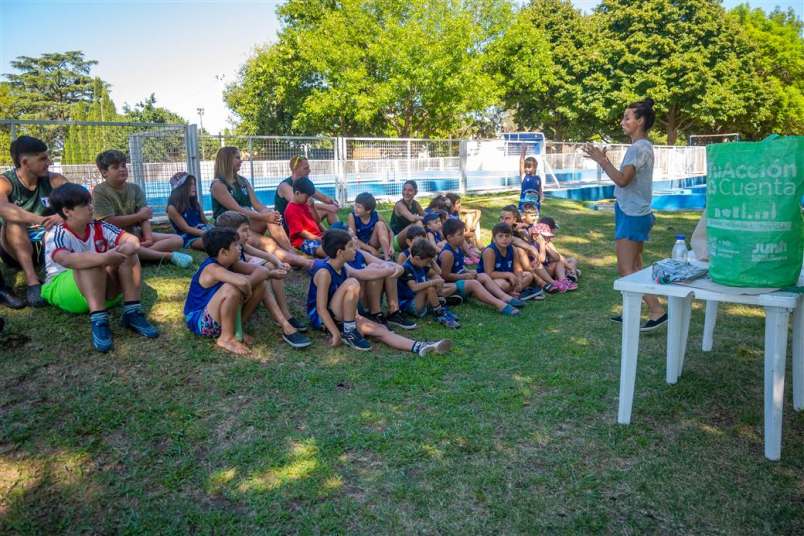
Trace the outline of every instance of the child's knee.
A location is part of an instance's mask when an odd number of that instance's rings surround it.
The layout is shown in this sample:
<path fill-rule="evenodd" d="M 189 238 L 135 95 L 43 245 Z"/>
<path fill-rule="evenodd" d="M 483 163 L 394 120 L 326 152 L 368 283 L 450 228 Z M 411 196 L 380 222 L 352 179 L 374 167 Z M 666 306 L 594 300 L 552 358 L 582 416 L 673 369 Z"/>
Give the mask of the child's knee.
<path fill-rule="evenodd" d="M 221 292 L 223 297 L 227 299 L 232 299 L 241 300 L 242 294 L 239 289 L 235 286 L 229 283 L 224 283 L 221 287 L 218 292 Z"/>
<path fill-rule="evenodd" d="M 477 280 L 482 284 L 489 284 L 491 281 L 491 279 L 487 274 L 483 273 L 479 273 L 481 274 L 477 274 Z"/>
<path fill-rule="evenodd" d="M 359 296 L 361 288 L 360 283 L 357 279 L 353 278 L 347 278 L 343 284 L 344 290 L 351 295 Z"/>

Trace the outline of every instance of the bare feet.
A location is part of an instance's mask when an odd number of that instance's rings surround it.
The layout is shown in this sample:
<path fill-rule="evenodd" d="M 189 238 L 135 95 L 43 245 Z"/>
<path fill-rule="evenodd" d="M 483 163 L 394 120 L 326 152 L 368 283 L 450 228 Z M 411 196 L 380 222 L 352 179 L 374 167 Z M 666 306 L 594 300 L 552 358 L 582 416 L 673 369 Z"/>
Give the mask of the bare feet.
<path fill-rule="evenodd" d="M 216 341 L 216 345 L 230 352 L 240 355 L 246 355 L 250 353 L 250 349 L 246 346 L 235 339 L 224 339 L 220 338 Z"/>

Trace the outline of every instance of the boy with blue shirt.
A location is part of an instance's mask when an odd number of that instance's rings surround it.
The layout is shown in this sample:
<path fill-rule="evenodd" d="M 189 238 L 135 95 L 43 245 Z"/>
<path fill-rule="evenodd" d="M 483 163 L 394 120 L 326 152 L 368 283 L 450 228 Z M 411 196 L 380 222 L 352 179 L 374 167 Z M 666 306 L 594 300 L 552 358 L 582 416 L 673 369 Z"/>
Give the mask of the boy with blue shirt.
<path fill-rule="evenodd" d="M 519 167 L 521 183 L 521 187 L 520 198 L 518 207 L 520 211 L 526 202 L 532 203 L 540 210 L 544 198 L 544 194 L 541 181 L 541 177 L 537 174 L 537 168 L 538 164 L 536 158 L 532 156 L 525 158 L 527 146 L 523 143 L 520 154 L 520 162 Z"/>
<path fill-rule="evenodd" d="M 458 288 L 450 284 L 451 288 L 445 289 L 445 281 L 440 276 L 440 270 L 435 263 L 437 252 L 436 247 L 426 238 L 417 238 L 410 247 L 410 254 L 403 265 L 404 271 L 398 280 L 398 293 L 402 310 L 411 315 L 422 317 L 429 311 L 438 322 L 450 328 L 460 328 L 457 317 L 448 310 L 446 305 L 442 305 L 439 299 L 439 294 L 453 294 Z"/>
<path fill-rule="evenodd" d="M 393 333 L 384 326 L 371 321 L 357 313 L 357 305 L 360 298 L 360 285 L 357 279 L 348 276 L 345 265 L 355 259 L 356 249 L 354 241 L 348 232 L 338 229 L 330 229 L 325 232 L 322 242 L 322 247 L 328 256 L 327 260 L 317 260 L 310 271 L 311 279 L 307 300 L 307 311 L 313 326 L 328 331 L 331 336 L 330 346 L 336 347 L 342 342 L 358 350 L 365 351 L 371 350 L 371 346 L 364 336 L 373 337 L 393 348 L 414 353 L 421 356 L 431 353 L 445 353 L 452 347 L 449 339 L 432 342 L 412 340 Z"/>
<path fill-rule="evenodd" d="M 533 273 L 524 270 L 519 259 L 514 253 L 514 248 L 512 244 L 512 231 L 511 226 L 505 223 L 497 223 L 492 230 L 493 242 L 481 253 L 481 261 L 478 267 L 478 273 L 485 273 L 497 283 L 503 291 L 519 298 L 524 301 L 535 298 L 539 294 L 538 290 L 529 286 L 533 281 Z"/>
<path fill-rule="evenodd" d="M 45 258 L 47 278 L 42 288 L 42 296 L 45 301 L 67 312 L 76 314 L 90 313 L 93 346 L 100 352 L 111 351 L 113 344 L 107 309 L 123 302 L 122 324 L 140 335 L 150 338 L 158 337 L 159 333 L 145 318 L 140 305 L 141 271 L 138 257 L 139 239 L 111 224 L 94 219 L 91 195 L 82 185 L 67 183 L 51 191 L 49 205 L 65 221 L 50 228 L 45 235 Z"/>
<path fill-rule="evenodd" d="M 355 199 L 353 212 L 348 215 L 347 223 L 350 230 L 357 238 L 360 249 L 377 256 L 381 255 L 384 260 L 392 260 L 393 251 L 392 246 L 392 240 L 393 236 L 389 228 L 376 211 L 376 200 L 372 194 L 365 192 L 358 195 Z"/>
<path fill-rule="evenodd" d="M 248 275 L 235 273 L 231 269 L 241 258 L 241 246 L 237 232 L 230 229 L 214 228 L 203 234 L 205 250 L 209 256 L 201 265 L 192 278 L 185 303 L 184 310 L 185 323 L 190 331 L 200 336 L 215 337 L 217 346 L 233 353 L 243 355 L 249 354 L 251 350 L 248 346 L 254 339 L 247 335 L 242 336 L 246 345 L 238 340 L 236 334 L 239 324 L 246 322 L 264 297 L 267 274 L 266 270 L 255 271 Z"/>

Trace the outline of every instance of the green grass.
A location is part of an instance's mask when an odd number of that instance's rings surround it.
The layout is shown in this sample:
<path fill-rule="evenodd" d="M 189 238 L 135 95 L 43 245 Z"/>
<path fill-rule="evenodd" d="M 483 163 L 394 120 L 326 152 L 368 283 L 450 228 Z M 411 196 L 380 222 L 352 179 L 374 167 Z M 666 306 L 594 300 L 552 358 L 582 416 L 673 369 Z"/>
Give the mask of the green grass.
<path fill-rule="evenodd" d="M 675 387 L 665 384 L 665 330 L 642 337 L 632 425 L 616 425 L 621 329 L 607 320 L 619 307 L 620 295 L 614 291 L 613 216 L 550 198 L 547 211 L 561 223 L 558 245 L 580 258 L 584 272 L 579 291 L 527 306 L 521 319 L 509 319 L 472 303 L 458 309 L 463 328 L 449 332 L 427 320 L 415 333 L 424 338 L 452 337 L 456 348 L 448 355 L 425 359 L 381 348 L 367 355 L 346 348 L 330 349 L 319 333 L 308 351 L 289 350 L 263 310 L 251 326 L 258 339 L 255 355 L 246 359 L 217 351 L 211 341 L 193 337 L 183 326 L 181 311 L 190 273 L 171 267 L 147 268 L 144 301 L 163 335 L 152 342 L 114 328 L 116 352 L 103 356 L 89 350 L 88 321 L 52 310 L 3 311 L 10 332 L 30 336 L 29 344 L 0 350 L 0 533 L 49 534 L 61 533 L 368 534 L 656 533 L 791 534 L 804 532 L 804 415 L 793 412 L 788 370 L 781 463 L 764 459 L 762 433 L 763 323 L 761 310 L 735 306 L 721 308 L 714 353 L 700 352 L 703 310 L 695 305 L 684 375 Z M 698 214 L 661 214 L 646 253 L 647 262 L 669 255 L 675 233 L 691 234 Z M 483 208 L 485 240 L 499 208 L 512 197 L 467 198 L 465 205 Z M 295 310 L 300 313 L 307 280 L 295 273 L 289 286 Z"/>

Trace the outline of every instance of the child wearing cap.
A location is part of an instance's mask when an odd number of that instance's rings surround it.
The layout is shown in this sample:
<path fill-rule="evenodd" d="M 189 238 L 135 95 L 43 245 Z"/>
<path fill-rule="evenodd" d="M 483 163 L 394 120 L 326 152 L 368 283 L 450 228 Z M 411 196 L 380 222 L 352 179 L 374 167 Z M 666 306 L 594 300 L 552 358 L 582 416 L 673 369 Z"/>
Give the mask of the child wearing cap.
<path fill-rule="evenodd" d="M 317 219 L 313 214 L 308 203 L 309 198 L 315 193 L 315 186 L 307 177 L 302 177 L 293 183 L 293 201 L 288 204 L 284 213 L 285 221 L 288 227 L 288 234 L 293 246 L 308 255 L 320 258 L 327 257 L 321 246 L 322 231 Z"/>
<path fill-rule="evenodd" d="M 442 250 L 446 242 L 442 234 L 443 223 L 446 219 L 446 212 L 442 210 L 436 209 L 432 210 L 428 209 L 425 213 L 423 220 L 423 222 L 427 235 L 428 240 L 435 246 L 439 252 Z"/>
<path fill-rule="evenodd" d="M 170 178 L 171 191 L 167 208 L 167 214 L 173 228 L 183 240 L 183 247 L 201 251 L 204 251 L 203 233 L 212 227 L 207 221 L 198 199 L 197 190 L 197 182 L 195 177 L 185 172 L 178 172 Z"/>
<path fill-rule="evenodd" d="M 95 216 L 136 236 L 140 241 L 138 255 L 141 261 L 168 261 L 185 269 L 192 265 L 192 257 L 178 251 L 183 245 L 183 240 L 175 234 L 153 232 L 151 225 L 152 210 L 147 204 L 145 194 L 139 186 L 127 181 L 128 173 L 125 154 L 117 150 L 107 150 L 96 156 L 96 165 L 104 181 L 96 186 L 92 193 Z"/>
<path fill-rule="evenodd" d="M 373 195 L 367 192 L 363 192 L 356 197 L 352 213 L 348 215 L 347 224 L 352 234 L 357 237 L 359 248 L 377 256 L 382 255 L 383 260 L 392 260 L 393 256 L 392 240 L 393 236 L 389 228 L 376 211 L 376 201 Z"/>

